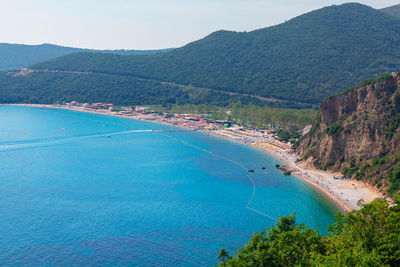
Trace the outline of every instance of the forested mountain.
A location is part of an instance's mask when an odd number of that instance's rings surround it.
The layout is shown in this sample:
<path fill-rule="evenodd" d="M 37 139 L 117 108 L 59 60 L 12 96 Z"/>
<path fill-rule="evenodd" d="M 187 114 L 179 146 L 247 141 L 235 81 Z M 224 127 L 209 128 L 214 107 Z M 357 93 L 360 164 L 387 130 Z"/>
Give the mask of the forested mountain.
<path fill-rule="evenodd" d="M 55 72 L 46 71 L 40 72 L 31 72 L 17 71 L 15 72 L 0 72 L 0 103 L 56 103 L 69 102 L 75 100 L 81 102 L 108 102 L 118 105 L 168 105 L 175 104 L 179 105 L 188 104 L 206 104 L 217 106 L 227 106 L 234 102 L 261 104 L 260 100 L 249 96 L 231 95 L 198 88 L 181 87 L 173 84 L 168 84 L 155 81 L 144 80 L 127 76 L 109 75 L 105 74 L 85 73 Z"/>
<path fill-rule="evenodd" d="M 105 54 L 81 53 L 70 55 L 33 66 L 34 69 L 42 69 L 84 71 L 131 76 L 222 90 L 311 103 L 317 103 L 326 97 L 369 77 L 396 69 L 400 66 L 400 20 L 365 5 L 352 3 L 338 6 L 331 6 L 305 14 L 279 25 L 250 32 L 240 32 L 218 31 L 200 40 L 166 53 L 137 56 L 122 56 Z"/>
<path fill-rule="evenodd" d="M 400 203 L 400 77 L 400 73 L 396 75 L 386 74 L 366 81 L 355 87 L 350 89 L 339 95 L 328 99 L 320 104 L 319 118 L 314 122 L 312 130 L 298 144 L 297 151 L 303 155 L 303 159 L 320 168 L 341 171 L 345 175 L 359 180 L 363 180 L 385 191 Z"/>
<path fill-rule="evenodd" d="M 0 43 L 0 71 L 5 70 L 13 70 L 18 68 L 27 67 L 34 64 L 70 54 L 80 52 L 95 52 L 117 54 L 123 55 L 146 54 L 151 54 L 168 51 L 171 49 L 161 50 L 98 50 L 86 49 L 67 47 L 49 44 L 35 45 L 10 44 L 6 43 Z"/>
<path fill-rule="evenodd" d="M 397 5 L 385 8 L 380 10 L 381 11 L 385 13 L 395 17 L 400 18 L 400 4 L 398 5 Z"/>

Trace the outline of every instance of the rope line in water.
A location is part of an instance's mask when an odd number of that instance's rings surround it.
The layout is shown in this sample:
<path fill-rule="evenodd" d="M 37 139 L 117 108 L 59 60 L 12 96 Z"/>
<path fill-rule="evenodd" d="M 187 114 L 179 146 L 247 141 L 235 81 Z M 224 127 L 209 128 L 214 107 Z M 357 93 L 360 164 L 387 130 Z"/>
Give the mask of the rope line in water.
<path fill-rule="evenodd" d="M 226 161 L 228 161 L 238 166 L 243 169 L 247 172 L 248 170 L 245 166 L 238 162 L 224 156 L 217 154 L 205 149 L 192 144 L 174 137 L 168 135 L 161 132 L 158 132 L 162 135 L 169 138 L 173 139 L 178 142 L 182 143 L 186 145 L 202 151 L 212 155 L 216 157 L 218 157 Z M 252 202 L 255 196 L 256 190 L 256 185 L 254 180 L 250 175 L 246 173 L 247 178 L 250 180 L 253 186 L 253 192 L 251 197 L 246 205 L 246 208 L 261 215 L 266 217 L 275 221 L 277 221 L 277 219 L 258 210 L 251 208 L 250 205 Z M 269 173 L 264 171 L 263 171 L 259 171 L 265 174 Z"/>

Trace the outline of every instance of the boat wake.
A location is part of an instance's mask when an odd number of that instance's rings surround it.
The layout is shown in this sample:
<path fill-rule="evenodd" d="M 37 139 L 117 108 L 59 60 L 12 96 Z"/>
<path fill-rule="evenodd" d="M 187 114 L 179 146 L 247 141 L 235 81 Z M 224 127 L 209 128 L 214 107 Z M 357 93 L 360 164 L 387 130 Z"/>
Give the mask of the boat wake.
<path fill-rule="evenodd" d="M 37 139 L 16 141 L 0 142 L 0 152 L 13 151 L 15 150 L 30 149 L 41 147 L 51 146 L 69 143 L 82 141 L 90 139 L 97 138 L 105 137 L 109 138 L 113 136 L 129 134 L 136 133 L 153 132 L 153 130 L 131 130 L 127 131 L 124 131 L 107 133 L 95 134 L 84 135 L 68 137 L 49 138 L 43 139 Z"/>
<path fill-rule="evenodd" d="M 17 141 L 0 142 L 0 152 L 6 152 L 11 151 L 28 149 L 32 149 L 40 147 L 44 147 L 76 142 L 84 141 L 89 139 L 98 138 L 104 138 L 102 137 L 110 138 L 113 136 L 137 133 L 154 132 L 167 137 L 173 139 L 186 145 L 202 151 L 226 161 L 228 161 L 246 171 L 246 176 L 250 181 L 253 187 L 253 191 L 251 197 L 247 203 L 246 208 L 250 210 L 266 217 L 275 221 L 278 220 L 277 219 L 260 211 L 250 207 L 251 204 L 255 196 L 256 190 L 256 184 L 253 178 L 248 174 L 249 170 L 242 164 L 224 156 L 217 154 L 205 149 L 166 134 L 164 132 L 176 132 L 174 131 L 168 131 L 145 129 L 147 130 L 135 130 L 123 131 L 107 133 L 84 135 L 79 136 L 41 139 L 37 139 Z M 262 173 L 267 174 L 267 172 L 259 170 Z"/>

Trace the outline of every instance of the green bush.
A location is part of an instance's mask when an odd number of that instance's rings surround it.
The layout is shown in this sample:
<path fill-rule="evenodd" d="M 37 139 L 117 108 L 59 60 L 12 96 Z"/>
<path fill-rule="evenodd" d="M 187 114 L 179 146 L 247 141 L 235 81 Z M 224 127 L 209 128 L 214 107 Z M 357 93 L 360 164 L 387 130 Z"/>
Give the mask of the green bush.
<path fill-rule="evenodd" d="M 386 139 L 391 139 L 393 136 L 395 131 L 399 128 L 400 124 L 400 113 L 393 121 L 391 125 L 387 128 L 385 135 Z"/>
<path fill-rule="evenodd" d="M 341 132 L 342 132 L 344 128 L 343 127 L 340 123 L 336 122 L 332 123 L 326 130 L 327 134 L 331 136 L 335 135 L 338 136 L 339 136 Z"/>
<path fill-rule="evenodd" d="M 237 250 L 234 256 L 230 256 L 226 250 L 222 249 L 219 255 L 221 261 L 220 266 L 400 266 L 400 207 L 389 207 L 385 200 L 375 199 L 371 204 L 367 204 L 360 211 L 353 211 L 346 215 L 337 214 L 335 223 L 328 227 L 328 235 L 324 236 L 304 225 L 298 225 L 294 215 L 278 218 L 277 224 L 266 231 L 255 233 L 246 246 Z"/>
<path fill-rule="evenodd" d="M 357 85 L 356 88 L 360 88 L 365 87 L 369 85 L 375 84 L 381 82 L 388 80 L 393 79 L 393 76 L 391 74 L 385 73 L 387 74 L 382 74 L 378 76 L 364 81 Z M 379 88 L 378 91 L 380 91 Z"/>
<path fill-rule="evenodd" d="M 388 190 L 388 193 L 392 195 L 396 192 L 400 190 L 400 163 L 396 168 L 392 168 L 389 173 L 388 178 L 391 184 Z"/>

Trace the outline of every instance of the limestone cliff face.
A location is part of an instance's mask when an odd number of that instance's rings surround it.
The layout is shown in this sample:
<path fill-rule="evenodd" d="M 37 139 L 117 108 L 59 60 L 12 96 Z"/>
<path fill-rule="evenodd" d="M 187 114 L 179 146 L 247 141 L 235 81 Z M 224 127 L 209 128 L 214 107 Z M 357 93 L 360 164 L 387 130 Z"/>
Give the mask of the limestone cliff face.
<path fill-rule="evenodd" d="M 378 173 L 368 176 L 368 170 L 373 168 L 367 167 L 360 173 L 363 166 L 371 165 L 370 161 L 386 157 L 390 160 L 390 168 L 398 164 L 396 155 L 400 154 L 400 77 L 396 75 L 386 75 L 364 82 L 364 86 L 354 89 L 350 89 L 341 95 L 335 96 L 320 104 L 320 113 L 311 132 L 298 144 L 296 151 L 302 155 L 304 160 L 312 161 L 316 167 L 343 170 L 350 176 L 356 176 L 356 178 L 369 180 L 372 184 L 377 184 L 385 177 L 385 173 Z M 354 168 L 349 172 L 345 169 Z"/>

